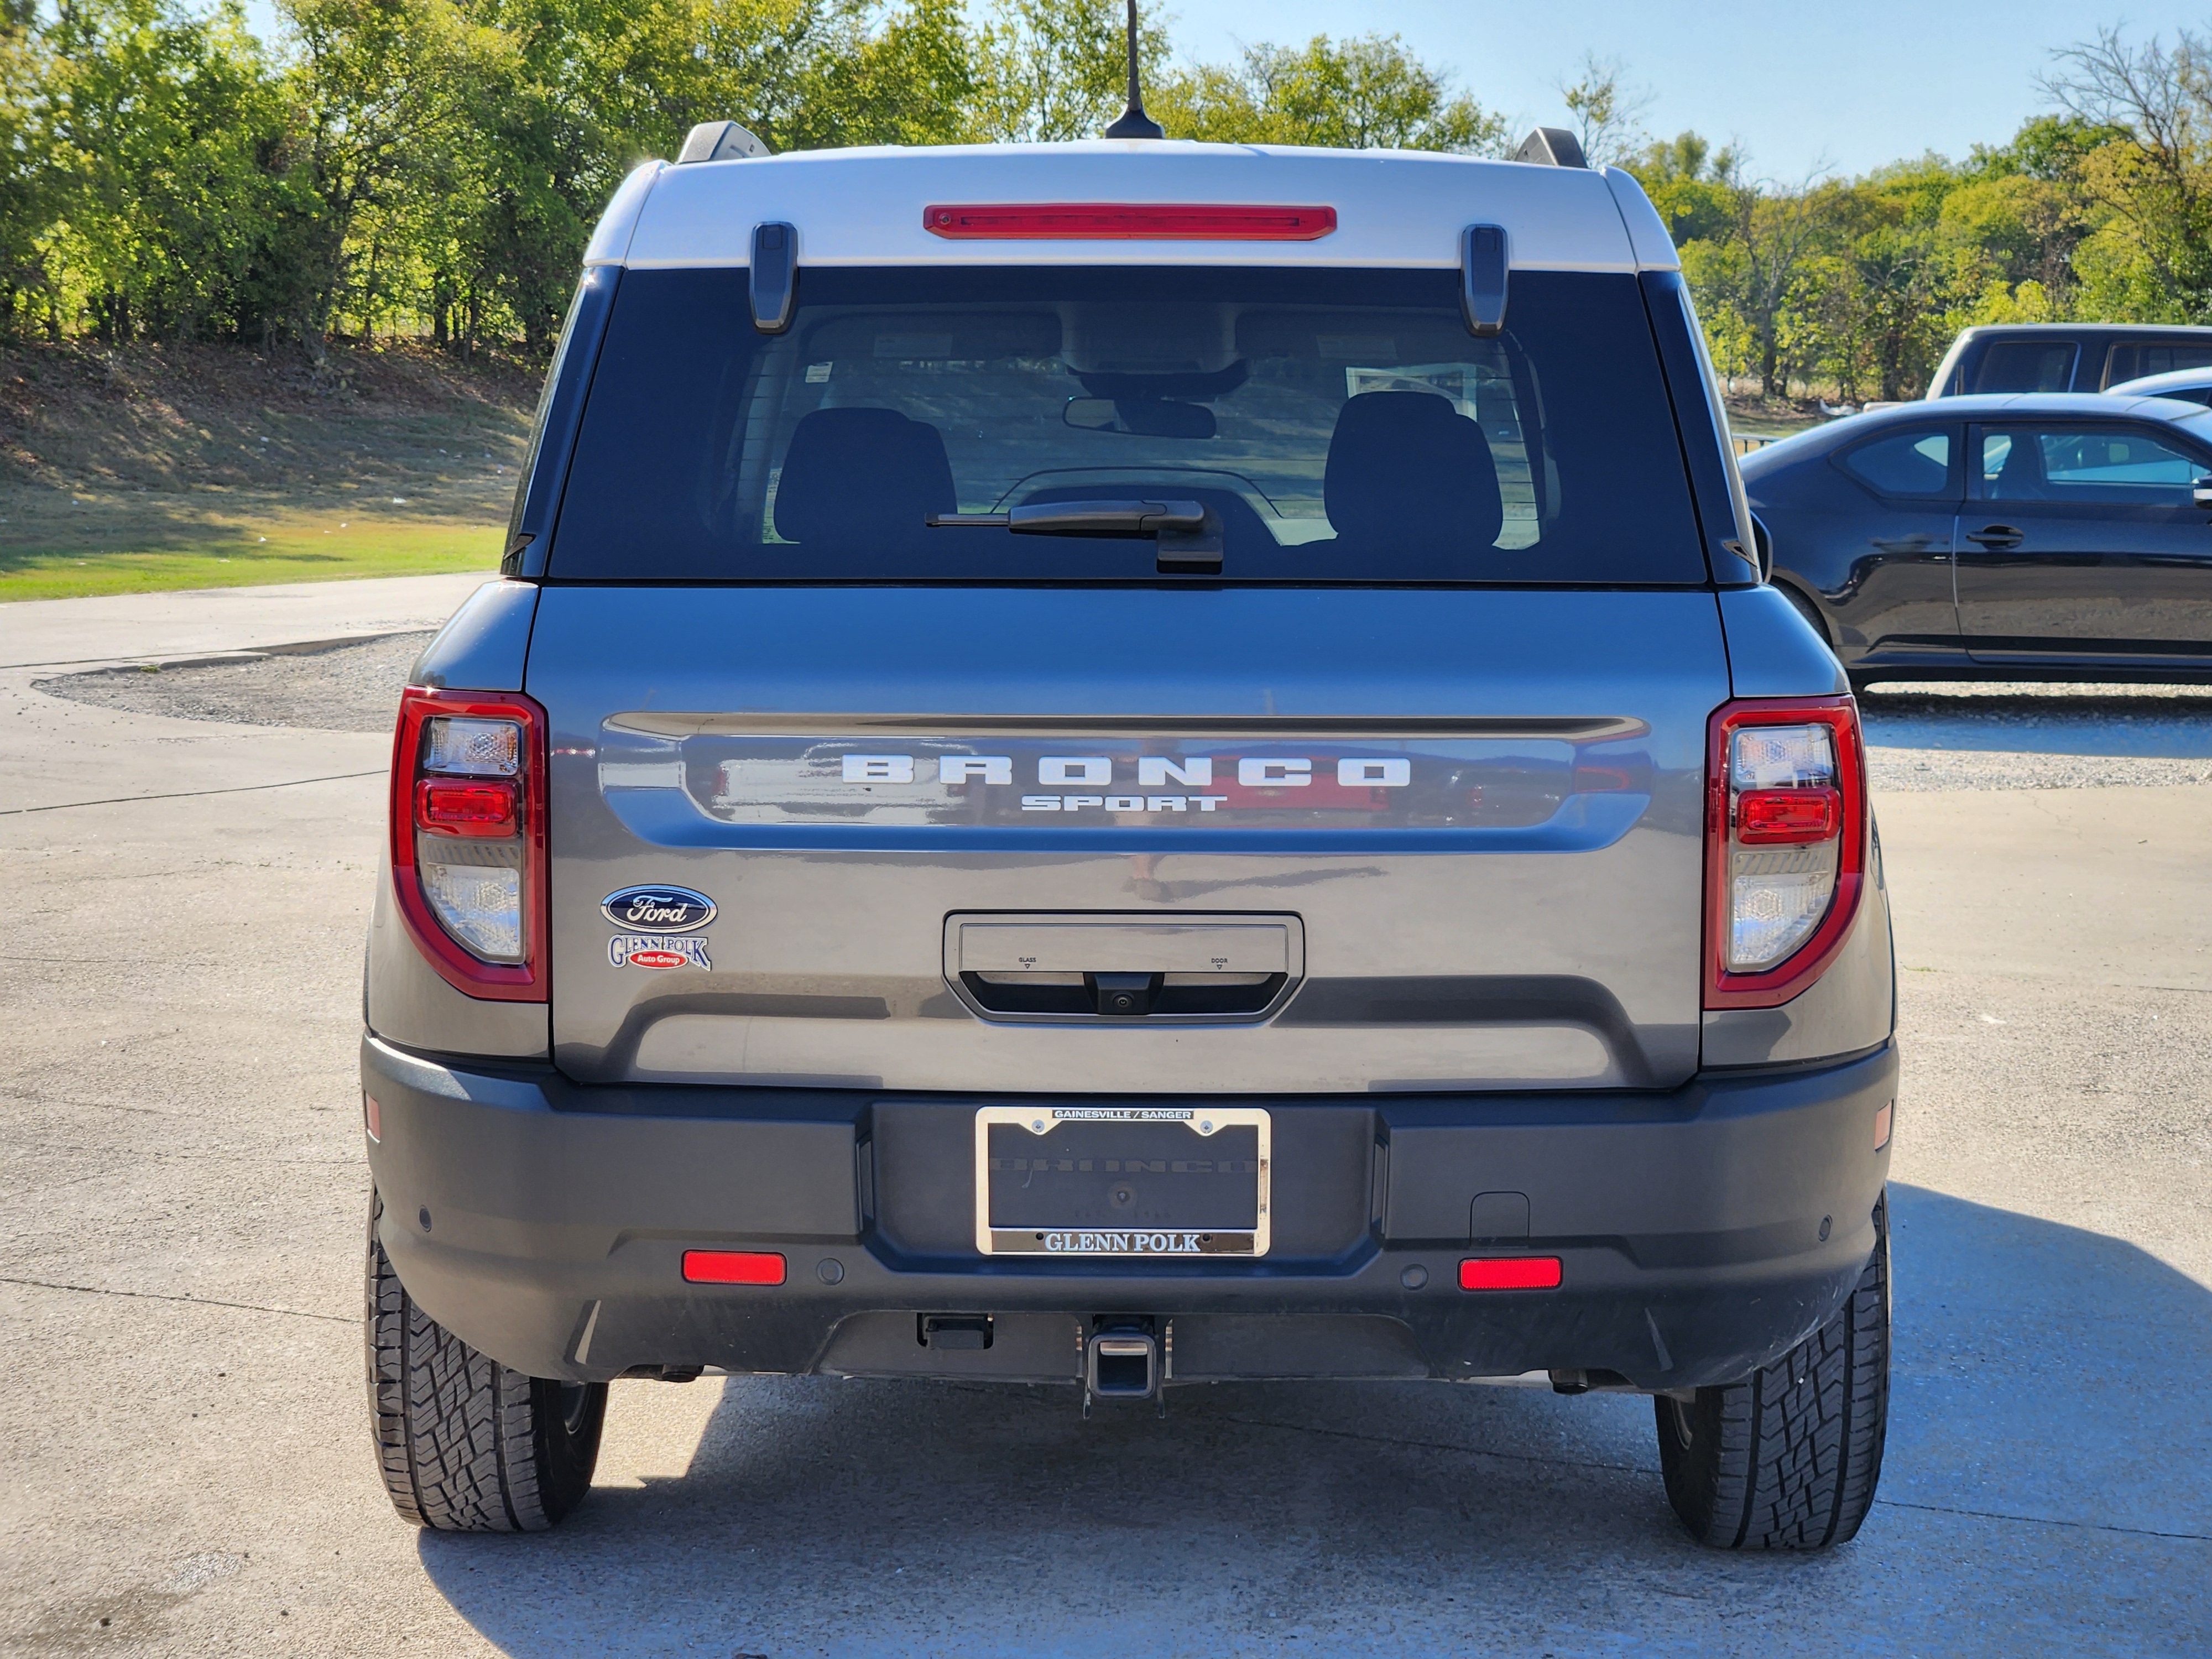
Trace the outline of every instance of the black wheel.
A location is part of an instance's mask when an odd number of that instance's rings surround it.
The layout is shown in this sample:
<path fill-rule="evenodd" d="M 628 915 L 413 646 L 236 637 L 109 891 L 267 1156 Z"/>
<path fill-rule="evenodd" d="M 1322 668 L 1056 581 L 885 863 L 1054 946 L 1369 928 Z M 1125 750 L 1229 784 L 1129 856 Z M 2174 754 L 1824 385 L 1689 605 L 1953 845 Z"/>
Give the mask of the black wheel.
<path fill-rule="evenodd" d="M 386 1492 L 402 1517 L 421 1527 L 458 1532 L 543 1531 L 562 1520 L 586 1496 L 599 1451 L 607 1387 L 531 1377 L 501 1365 L 453 1336 L 416 1307 L 395 1273 L 376 1234 L 382 1201 L 373 1196 L 368 1238 L 366 1346 L 368 1386 L 377 1451 Z"/>
<path fill-rule="evenodd" d="M 1661 1462 L 1668 1500 L 1693 1538 L 1715 1548 L 1817 1549 L 1850 1540 L 1859 1529 L 1873 1501 L 1883 1455 L 1888 1392 L 1890 1300 L 1885 1198 L 1875 1209 L 1875 1249 L 1852 1294 L 1826 1324 L 1784 1357 L 1736 1385 L 1699 1389 L 1689 1403 L 1662 1395 L 1655 1401 Z"/>

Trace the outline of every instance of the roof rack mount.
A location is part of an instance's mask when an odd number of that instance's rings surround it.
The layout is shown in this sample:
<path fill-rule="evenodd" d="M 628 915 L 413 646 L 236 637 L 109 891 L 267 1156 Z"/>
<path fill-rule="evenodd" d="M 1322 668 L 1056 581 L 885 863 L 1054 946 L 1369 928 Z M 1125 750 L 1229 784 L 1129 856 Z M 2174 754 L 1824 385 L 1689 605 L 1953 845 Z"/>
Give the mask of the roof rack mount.
<path fill-rule="evenodd" d="M 720 161 L 767 158 L 771 153 L 767 145 L 753 133 L 732 120 L 702 123 L 690 129 L 676 160 L 678 165 Z"/>
<path fill-rule="evenodd" d="M 1586 169 L 1589 167 L 1587 158 L 1577 135 L 1565 129 L 1554 127 L 1534 128 L 1510 159 L 1518 162 Z"/>

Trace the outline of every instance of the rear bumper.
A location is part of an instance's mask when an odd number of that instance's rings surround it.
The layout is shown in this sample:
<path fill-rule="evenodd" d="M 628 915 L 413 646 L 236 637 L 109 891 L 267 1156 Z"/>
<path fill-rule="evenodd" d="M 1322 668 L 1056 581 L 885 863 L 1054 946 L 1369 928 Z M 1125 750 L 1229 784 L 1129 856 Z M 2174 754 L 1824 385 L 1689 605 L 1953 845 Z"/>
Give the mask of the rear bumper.
<path fill-rule="evenodd" d="M 1264 1259 L 1125 1264 L 981 1256 L 974 1248 L 972 1099 L 817 1090 L 578 1087 L 549 1067 L 465 1066 L 411 1054 L 369 1036 L 362 1047 L 363 1090 L 378 1102 L 381 1138 L 368 1152 L 385 1208 L 383 1243 L 409 1291 L 433 1318 L 504 1363 L 538 1376 L 602 1380 L 639 1368 L 1077 1382 L 1082 1337 L 1099 1316 L 1149 1316 L 1170 1345 L 1170 1382 L 1248 1377 L 1482 1377 L 1544 1370 L 1607 1370 L 1650 1390 L 1733 1381 L 1788 1349 L 1833 1312 L 1868 1260 L 1888 1152 L 1874 1146 L 1875 1114 L 1895 1098 L 1894 1045 L 1838 1065 L 1705 1075 L 1674 1091 L 1255 1099 L 1273 1113 L 1275 1242 Z M 789 1260 L 787 1282 L 774 1287 L 686 1285 L 679 1264 L 686 1249 L 777 1250 Z M 1553 1290 L 1462 1292 L 1456 1283 L 1463 1257 L 1533 1254 L 1559 1257 L 1563 1282 Z M 990 1346 L 946 1349 L 921 1342 L 921 1316 L 989 1314 Z"/>

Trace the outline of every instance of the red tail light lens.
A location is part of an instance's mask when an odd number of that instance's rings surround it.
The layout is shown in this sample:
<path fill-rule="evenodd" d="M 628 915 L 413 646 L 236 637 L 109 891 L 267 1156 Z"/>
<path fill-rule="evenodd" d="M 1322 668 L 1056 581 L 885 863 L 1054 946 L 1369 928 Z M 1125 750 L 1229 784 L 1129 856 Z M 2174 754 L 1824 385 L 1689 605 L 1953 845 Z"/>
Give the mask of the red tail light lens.
<path fill-rule="evenodd" d="M 510 837 L 516 834 L 518 800 L 514 784 L 507 781 L 476 782 L 442 779 L 422 779 L 416 785 L 416 821 L 417 828 L 434 834 L 483 837 Z"/>
<path fill-rule="evenodd" d="M 534 701 L 517 694 L 437 690 L 410 687 L 402 695 L 392 773 L 390 851 L 396 907 L 418 950 L 447 981 L 469 995 L 490 1000 L 544 1001 L 547 995 L 544 964 L 546 716 Z"/>
<path fill-rule="evenodd" d="M 1519 1257 L 1468 1259 L 1460 1262 L 1459 1285 L 1463 1291 L 1556 1289 L 1562 1282 L 1562 1263 L 1560 1258 L 1546 1256 Z"/>
<path fill-rule="evenodd" d="M 1869 830 L 1859 719 L 1852 698 L 1844 696 L 1803 700 L 1749 700 L 1725 704 L 1712 715 L 1708 742 L 1706 1007 L 1772 1006 L 1792 999 L 1818 978 L 1838 952 L 1856 915 L 1865 879 Z"/>
<path fill-rule="evenodd" d="M 932 234 L 950 239 L 1048 240 L 1313 240 L 1333 233 L 1338 223 L 1334 207 L 1223 204 L 1063 203 L 1060 204 L 933 204 L 925 209 L 924 225 Z"/>
<path fill-rule="evenodd" d="M 781 1285 L 787 1278 L 786 1258 L 780 1253 L 706 1250 L 686 1250 L 683 1256 L 683 1276 L 688 1283 Z"/>
<path fill-rule="evenodd" d="M 1801 844 L 1827 841 L 1840 833 L 1843 795 L 1835 788 L 1745 791 L 1736 795 L 1735 839 L 1741 844 Z"/>

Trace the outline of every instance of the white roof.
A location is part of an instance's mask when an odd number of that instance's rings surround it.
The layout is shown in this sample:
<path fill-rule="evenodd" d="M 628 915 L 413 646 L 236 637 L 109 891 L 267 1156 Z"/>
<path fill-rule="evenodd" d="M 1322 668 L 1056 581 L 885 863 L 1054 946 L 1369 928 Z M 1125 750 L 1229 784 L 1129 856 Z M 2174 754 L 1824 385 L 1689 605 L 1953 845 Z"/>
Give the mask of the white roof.
<path fill-rule="evenodd" d="M 799 263 L 823 265 L 1026 264 L 1265 264 L 1381 267 L 1456 267 L 1462 228 L 1478 222 L 1504 225 L 1515 268 L 1619 271 L 1679 267 L 1663 223 L 1631 175 L 1613 168 L 1594 171 L 1413 152 L 1100 140 L 1039 145 L 850 149 L 677 166 L 655 161 L 641 166 L 617 191 L 590 243 L 585 263 L 646 267 L 745 265 L 756 223 L 787 221 L 797 228 Z M 924 229 L 927 205 L 1080 202 L 1331 206 L 1338 228 L 1313 241 L 945 240 Z"/>

